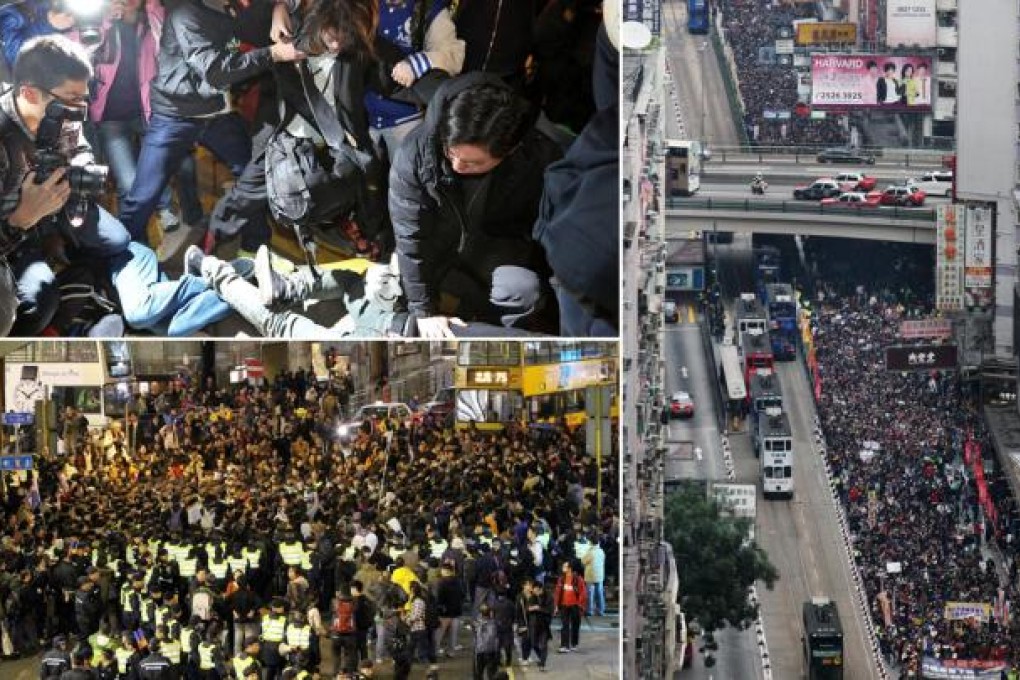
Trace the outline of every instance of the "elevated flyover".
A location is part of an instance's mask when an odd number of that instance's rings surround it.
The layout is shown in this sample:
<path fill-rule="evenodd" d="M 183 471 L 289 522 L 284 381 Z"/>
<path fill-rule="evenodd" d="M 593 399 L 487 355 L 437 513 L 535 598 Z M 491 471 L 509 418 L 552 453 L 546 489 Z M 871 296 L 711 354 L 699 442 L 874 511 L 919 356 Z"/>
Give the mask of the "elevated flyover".
<path fill-rule="evenodd" d="M 909 208 L 887 207 L 859 208 L 827 207 L 815 202 L 761 199 L 722 199 L 692 197 L 668 199 L 665 203 L 667 235 L 693 231 L 718 231 L 750 233 L 817 236 L 926 244 L 935 244 L 935 210 L 930 208 Z"/>

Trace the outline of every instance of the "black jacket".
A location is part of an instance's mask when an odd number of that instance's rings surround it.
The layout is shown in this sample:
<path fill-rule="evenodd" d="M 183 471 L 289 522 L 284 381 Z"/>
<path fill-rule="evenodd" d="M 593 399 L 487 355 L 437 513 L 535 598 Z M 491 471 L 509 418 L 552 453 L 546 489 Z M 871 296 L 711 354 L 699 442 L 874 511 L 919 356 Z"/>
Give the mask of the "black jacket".
<path fill-rule="evenodd" d="M 66 670 L 70 669 L 72 664 L 70 656 L 66 651 L 62 651 L 55 649 L 51 649 L 43 654 L 40 664 L 40 680 L 45 680 L 49 678 L 57 678 Z"/>
<path fill-rule="evenodd" d="M 618 322 L 619 294 L 619 144 L 618 57 L 603 28 L 598 37 L 594 88 L 598 110 L 571 146 L 562 160 L 551 165 L 546 173 L 540 216 L 534 227 L 534 238 L 541 243 L 557 280 L 592 316 L 604 319 L 615 327 Z"/>
<path fill-rule="evenodd" d="M 462 615 L 465 596 L 464 588 L 458 576 L 448 576 L 440 579 L 436 585 L 436 600 L 439 616 L 446 618 L 458 617 Z"/>
<path fill-rule="evenodd" d="M 151 653 L 139 662 L 138 669 L 138 675 L 141 680 L 172 680 L 178 676 L 178 673 L 172 668 L 170 660 L 159 652 Z"/>
<path fill-rule="evenodd" d="M 403 285 L 410 311 L 420 318 L 437 313 L 438 286 L 461 249 L 467 227 L 465 206 L 458 179 L 440 147 L 438 127 L 445 104 L 456 95 L 472 86 L 487 84 L 510 88 L 494 75 L 474 72 L 449 80 L 439 87 L 427 110 L 424 122 L 409 134 L 395 155 L 390 172 L 389 205 Z M 544 169 L 561 155 L 560 148 L 550 139 L 532 127 L 525 135 L 518 147 L 492 171 L 481 229 L 493 237 L 530 239 L 531 229 L 537 217 Z"/>
<path fill-rule="evenodd" d="M 208 7 L 199 0 L 165 0 L 166 11 L 158 58 L 158 71 L 151 88 L 151 105 L 153 113 L 184 117 L 210 116 L 225 109 L 228 88 L 267 71 L 273 65 L 269 47 L 259 47 L 243 54 L 234 47 L 241 35 L 243 25 L 249 18 L 246 11 L 236 18 Z M 269 0 L 254 0 L 253 5 L 261 5 Z"/>

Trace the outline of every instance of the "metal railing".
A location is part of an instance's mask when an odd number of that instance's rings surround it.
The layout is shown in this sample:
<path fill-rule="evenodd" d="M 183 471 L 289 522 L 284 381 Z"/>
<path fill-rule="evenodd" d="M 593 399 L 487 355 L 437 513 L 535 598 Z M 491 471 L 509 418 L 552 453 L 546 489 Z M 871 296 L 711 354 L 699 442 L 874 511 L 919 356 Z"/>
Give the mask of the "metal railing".
<path fill-rule="evenodd" d="M 813 214 L 843 216 L 876 217 L 897 220 L 914 220 L 935 221 L 935 209 L 907 208 L 891 206 L 860 208 L 831 207 L 814 202 L 805 202 L 788 200 L 776 201 L 771 200 L 765 201 L 748 199 L 682 198 L 666 198 L 666 208 L 674 210 L 731 210 L 751 212 Z"/>
<path fill-rule="evenodd" d="M 762 163 L 771 157 L 791 158 L 795 163 L 818 164 L 817 154 L 833 145 L 804 146 L 780 145 L 749 145 L 745 146 L 710 146 L 712 164 L 732 160 L 746 161 L 749 157 Z M 857 151 L 864 155 L 872 156 L 883 161 L 899 162 L 906 167 L 917 165 L 928 167 L 941 167 L 945 156 L 950 155 L 949 151 L 934 149 L 905 149 L 874 147 L 857 147 Z"/>

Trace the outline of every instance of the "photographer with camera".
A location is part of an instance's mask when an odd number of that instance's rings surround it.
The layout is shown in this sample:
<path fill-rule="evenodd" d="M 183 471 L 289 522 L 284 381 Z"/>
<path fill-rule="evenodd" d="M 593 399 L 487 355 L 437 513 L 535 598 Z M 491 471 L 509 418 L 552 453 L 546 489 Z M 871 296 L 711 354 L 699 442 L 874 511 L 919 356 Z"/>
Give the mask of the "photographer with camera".
<path fill-rule="evenodd" d="M 92 153 L 82 133 L 92 67 L 84 48 L 67 38 L 56 34 L 32 39 L 24 45 L 14 68 L 14 87 L 0 95 L 0 252 L 7 256 L 17 284 L 18 311 L 11 335 L 38 336 L 50 324 L 59 304 L 59 292 L 44 250 L 45 240 L 63 237 L 66 257 L 91 261 L 109 258 L 125 250 L 131 237 L 118 221 L 94 202 L 105 183 L 106 169 L 92 164 Z"/>
<path fill-rule="evenodd" d="M 121 218 L 134 240 L 145 243 L 147 224 L 167 183 L 196 143 L 204 146 L 228 166 L 235 177 L 239 177 L 251 158 L 252 142 L 244 120 L 230 108 L 228 88 L 268 71 L 273 62 L 292 62 L 304 60 L 305 55 L 291 43 L 279 43 L 242 53 L 235 46 L 256 14 L 252 13 L 267 6 L 271 0 L 252 0 L 244 6 L 237 0 L 166 0 L 164 25 L 158 58 L 158 72 L 151 88 L 151 115 L 138 161 L 136 178 L 121 208 Z"/>

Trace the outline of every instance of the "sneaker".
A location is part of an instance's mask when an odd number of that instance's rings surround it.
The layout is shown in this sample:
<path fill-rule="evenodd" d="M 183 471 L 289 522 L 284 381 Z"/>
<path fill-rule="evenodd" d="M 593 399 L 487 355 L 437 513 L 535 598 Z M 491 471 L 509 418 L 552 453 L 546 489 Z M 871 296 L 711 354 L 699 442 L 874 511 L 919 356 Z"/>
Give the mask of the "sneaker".
<path fill-rule="evenodd" d="M 519 661 L 519 665 L 523 667 L 529 666 L 530 665 L 530 661 L 528 659 L 524 659 Z"/>
<path fill-rule="evenodd" d="M 458 652 L 463 650 L 464 649 L 463 645 L 456 645 L 453 649 Z"/>
<path fill-rule="evenodd" d="M 254 259 L 254 273 L 258 288 L 261 302 L 269 307 L 284 296 L 285 279 L 273 270 L 271 253 L 267 247 L 263 245 L 258 249 Z"/>
<path fill-rule="evenodd" d="M 159 213 L 159 219 L 164 233 L 171 233 L 177 231 L 181 226 L 181 220 L 171 209 L 162 209 Z"/>
<path fill-rule="evenodd" d="M 566 647 L 561 647 L 558 649 L 558 653 L 562 654 L 571 651 Z"/>
<path fill-rule="evenodd" d="M 186 249 L 183 260 L 184 273 L 198 277 L 202 277 L 201 269 L 201 265 L 206 255 L 199 246 L 193 245 Z"/>
<path fill-rule="evenodd" d="M 436 653 L 440 656 L 445 656 L 446 654 L 446 649 L 444 648 L 438 648 Z"/>
<path fill-rule="evenodd" d="M 568 652 L 573 653 L 577 651 L 577 647 L 570 647 L 569 649 L 568 647 Z"/>

